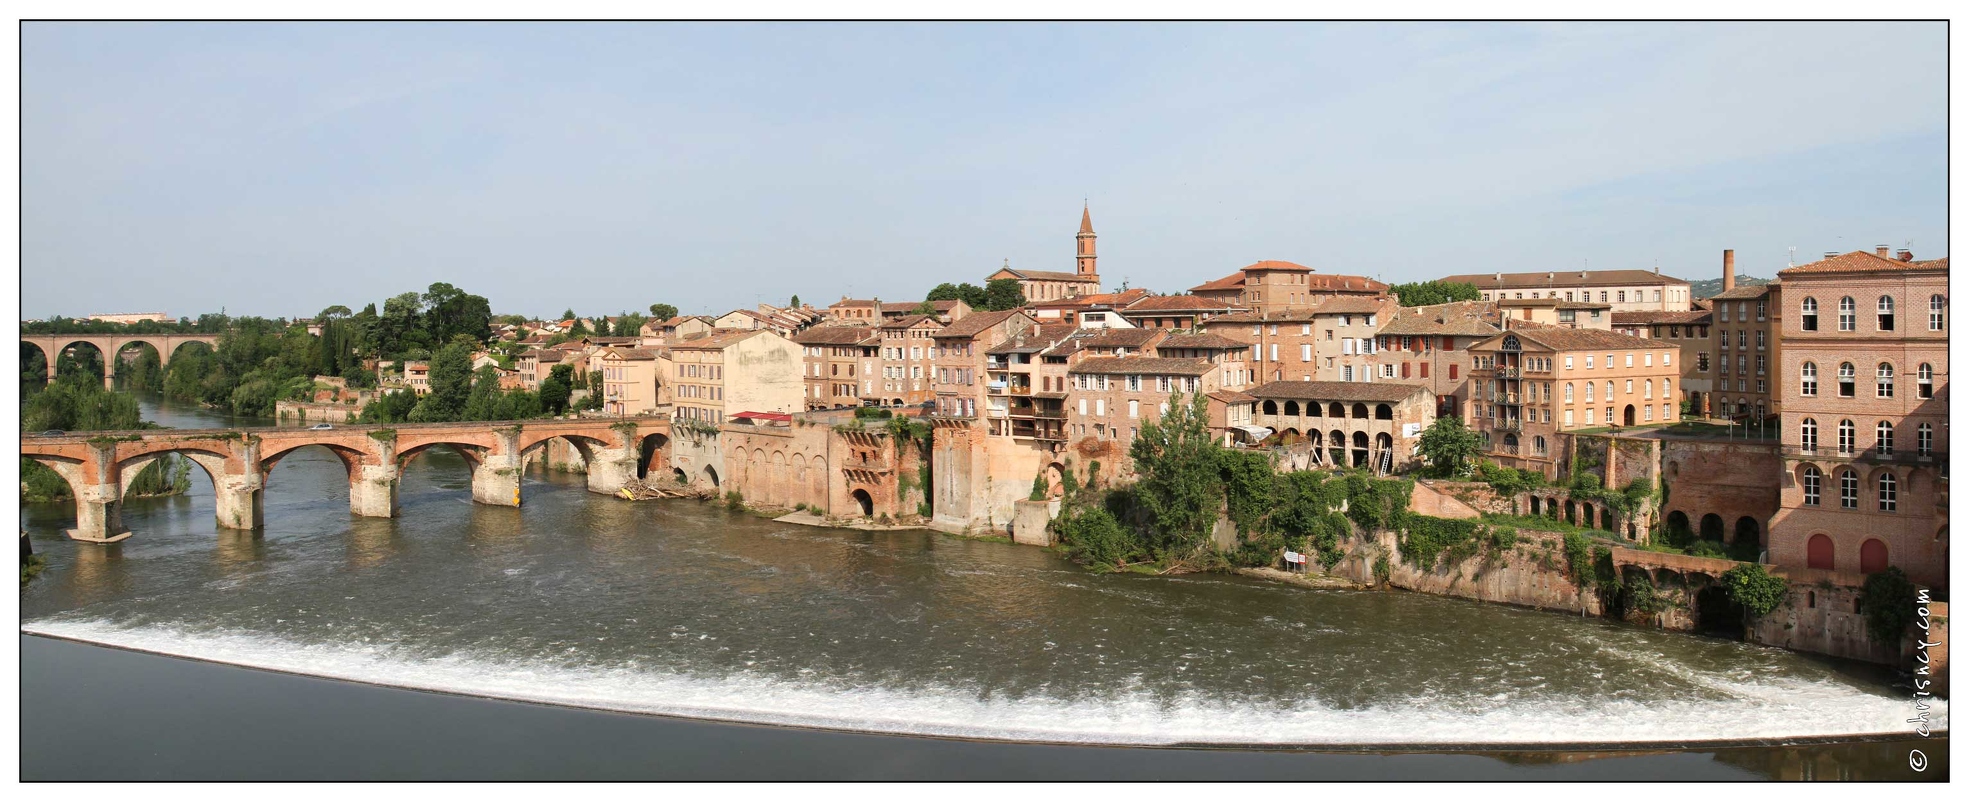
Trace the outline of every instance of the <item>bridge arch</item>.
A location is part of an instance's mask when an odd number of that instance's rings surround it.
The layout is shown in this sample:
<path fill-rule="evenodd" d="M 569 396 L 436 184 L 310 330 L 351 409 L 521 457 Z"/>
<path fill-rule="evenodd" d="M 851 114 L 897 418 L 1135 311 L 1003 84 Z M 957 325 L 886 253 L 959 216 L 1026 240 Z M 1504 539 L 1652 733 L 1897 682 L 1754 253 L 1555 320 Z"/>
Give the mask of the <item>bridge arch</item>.
<path fill-rule="evenodd" d="M 669 464 L 669 437 L 661 432 L 644 435 L 639 442 L 637 473 L 638 478 L 647 479 L 653 474 L 661 476 L 664 467 Z"/>

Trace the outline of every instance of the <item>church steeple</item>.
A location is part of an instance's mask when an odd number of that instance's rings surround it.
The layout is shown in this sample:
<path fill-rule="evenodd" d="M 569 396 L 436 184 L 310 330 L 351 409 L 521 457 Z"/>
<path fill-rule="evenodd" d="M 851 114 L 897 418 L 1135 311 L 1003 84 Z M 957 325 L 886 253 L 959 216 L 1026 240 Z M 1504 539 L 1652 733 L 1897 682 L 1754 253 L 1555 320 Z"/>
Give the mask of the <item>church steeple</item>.
<path fill-rule="evenodd" d="M 1083 217 L 1077 237 L 1077 274 L 1098 281 L 1096 266 L 1096 235 L 1092 227 L 1089 207 L 1084 202 L 1083 209 Z"/>

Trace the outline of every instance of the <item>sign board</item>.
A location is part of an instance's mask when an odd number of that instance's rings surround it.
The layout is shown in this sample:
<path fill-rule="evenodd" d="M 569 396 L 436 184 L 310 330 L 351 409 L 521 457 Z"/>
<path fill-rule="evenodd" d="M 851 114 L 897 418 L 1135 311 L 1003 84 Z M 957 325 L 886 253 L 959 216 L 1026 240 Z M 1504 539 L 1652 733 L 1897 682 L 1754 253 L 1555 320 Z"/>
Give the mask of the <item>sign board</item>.
<path fill-rule="evenodd" d="M 1402 429 L 1402 437 L 1405 439 L 1418 437 L 1422 429 L 1421 423 L 1404 423 Z"/>

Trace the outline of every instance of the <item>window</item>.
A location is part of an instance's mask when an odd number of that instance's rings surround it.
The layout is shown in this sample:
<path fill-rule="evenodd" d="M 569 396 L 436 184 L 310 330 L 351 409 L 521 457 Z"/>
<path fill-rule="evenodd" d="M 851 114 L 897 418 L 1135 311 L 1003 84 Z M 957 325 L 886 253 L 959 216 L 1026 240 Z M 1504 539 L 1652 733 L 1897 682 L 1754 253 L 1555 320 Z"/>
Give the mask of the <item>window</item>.
<path fill-rule="evenodd" d="M 1643 419 L 1649 421 L 1653 420 L 1653 405 L 1645 405 L 1642 407 L 1644 415 L 1643 414 Z"/>
<path fill-rule="evenodd" d="M 1570 427 L 1574 426 L 1574 411 L 1571 409 L 1567 409 L 1563 411 L 1562 421 L 1563 419 L 1563 426 L 1570 428 Z"/>
<path fill-rule="evenodd" d="M 1653 355 L 1651 352 L 1643 354 L 1644 360 L 1644 367 L 1653 367 Z"/>
<path fill-rule="evenodd" d="M 1815 363 L 1808 361 L 1801 366 L 1800 380 L 1801 384 L 1800 395 L 1809 397 L 1817 396 L 1817 368 Z"/>
<path fill-rule="evenodd" d="M 1590 369 L 1594 368 L 1594 357 L 1588 354 L 1585 358 L 1585 369 Z"/>
<path fill-rule="evenodd" d="M 1624 360 L 1623 367 L 1630 368 L 1634 366 L 1633 353 L 1624 354 Z M 1611 368 L 1611 361 L 1610 366 Z"/>
<path fill-rule="evenodd" d="M 1854 450 L 1856 430 L 1852 420 L 1841 420 L 1838 426 L 1838 448 L 1841 453 L 1849 454 Z"/>
<path fill-rule="evenodd" d="M 1710 366 L 1710 360 L 1707 352 L 1699 352 L 1696 357 L 1697 361 L 1697 369 L 1699 373 L 1708 373 Z"/>
<path fill-rule="evenodd" d="M 1930 423 L 1921 423 L 1917 430 L 1917 456 L 1924 457 L 1933 456 L 1933 429 Z"/>
<path fill-rule="evenodd" d="M 1633 379 L 1629 379 L 1625 381 L 1623 389 L 1625 393 L 1631 395 L 1633 392 Z"/>
<path fill-rule="evenodd" d="M 1139 418 L 1139 400 L 1130 399 L 1128 402 L 1128 416 L 1131 418 Z"/>
<path fill-rule="evenodd" d="M 1817 449 L 1818 437 L 1818 426 L 1814 418 L 1804 418 L 1801 423 L 1800 448 L 1806 452 L 1813 452 Z"/>
<path fill-rule="evenodd" d="M 1591 403 L 1595 400 L 1594 393 L 1594 382 L 1586 382 L 1584 385 L 1584 401 Z"/>
<path fill-rule="evenodd" d="M 1883 295 L 1878 298 L 1877 305 L 1877 330 L 1882 331 L 1894 331 L 1894 302 L 1891 296 Z"/>
<path fill-rule="evenodd" d="M 1845 509 L 1858 509 L 1858 495 L 1859 481 L 1856 473 L 1850 469 L 1842 469 L 1840 473 L 1840 508 Z"/>
<path fill-rule="evenodd" d="M 1604 400 L 1610 402 L 1614 400 L 1614 383 L 1611 381 L 1607 381 L 1605 385 L 1606 394 Z"/>
<path fill-rule="evenodd" d="M 1141 376 L 1131 374 L 1126 377 L 1126 387 L 1130 392 L 1140 391 L 1141 387 Z"/>
<path fill-rule="evenodd" d="M 1301 349 L 1301 362 L 1308 362 L 1312 361 L 1312 344 L 1302 344 Z"/>
<path fill-rule="evenodd" d="M 1759 355 L 1755 357 L 1755 366 L 1756 374 L 1760 376 L 1766 374 L 1767 362 L 1767 357 L 1763 355 Z M 1761 378 L 1758 384 L 1762 384 Z"/>
<path fill-rule="evenodd" d="M 1893 474 L 1889 472 L 1883 472 L 1877 480 L 1878 496 L 1878 509 L 1882 512 L 1895 512 L 1897 504 L 1897 483 Z"/>
<path fill-rule="evenodd" d="M 1301 335 L 1306 336 L 1310 335 L 1310 324 L 1302 324 L 1302 328 Z"/>
<path fill-rule="evenodd" d="M 1800 310 L 1801 330 L 1806 331 L 1818 331 L 1818 304 L 1815 298 L 1807 297 L 1801 302 Z"/>
<path fill-rule="evenodd" d="M 1876 398 L 1894 398 L 1894 370 L 1891 364 L 1883 362 L 1877 366 L 1876 377 Z"/>
<path fill-rule="evenodd" d="M 1929 363 L 1921 363 L 1917 370 L 1917 397 L 1924 399 L 1933 398 L 1933 369 Z"/>
<path fill-rule="evenodd" d="M 1563 394 L 1563 398 L 1564 402 L 1569 404 L 1574 401 L 1574 384 L 1569 382 L 1564 385 Z"/>
<path fill-rule="evenodd" d="M 1803 488 L 1804 498 L 1803 503 L 1808 506 L 1820 506 L 1822 474 L 1816 466 L 1806 466 L 1803 472 L 1801 483 Z"/>
<path fill-rule="evenodd" d="M 1889 421 L 1878 421 L 1876 428 L 1876 449 L 1881 456 L 1890 456 L 1893 452 L 1894 427 Z"/>
<path fill-rule="evenodd" d="M 1841 363 L 1838 369 L 1839 397 L 1854 398 L 1856 377 L 1855 367 L 1850 363 Z"/>
<path fill-rule="evenodd" d="M 1931 296 L 1929 300 L 1928 331 L 1942 331 L 1945 325 L 1944 314 L 1946 300 L 1944 296 L 1937 294 Z"/>
<path fill-rule="evenodd" d="M 1856 303 L 1852 297 L 1841 297 L 1838 308 L 1839 320 L 1839 331 L 1847 332 L 1856 330 Z"/>

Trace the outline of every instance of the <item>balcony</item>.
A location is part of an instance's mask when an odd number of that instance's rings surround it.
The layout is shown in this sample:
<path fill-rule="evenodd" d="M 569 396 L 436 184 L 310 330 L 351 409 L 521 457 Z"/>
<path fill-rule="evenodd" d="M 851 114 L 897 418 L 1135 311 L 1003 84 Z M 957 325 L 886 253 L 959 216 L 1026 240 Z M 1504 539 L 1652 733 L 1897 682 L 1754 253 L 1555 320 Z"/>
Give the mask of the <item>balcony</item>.
<path fill-rule="evenodd" d="M 1516 418 L 1507 418 L 1492 423 L 1490 428 L 1500 431 L 1519 432 L 1523 431 L 1523 423 L 1522 419 Z"/>
<path fill-rule="evenodd" d="M 1520 366 L 1506 365 L 1496 367 L 1496 372 L 1499 377 L 1506 378 L 1517 378 L 1521 376 L 1521 370 Z"/>
<path fill-rule="evenodd" d="M 892 470 L 886 458 L 878 457 L 856 457 L 846 460 L 843 464 L 843 469 L 877 472 L 884 472 Z"/>
<path fill-rule="evenodd" d="M 1514 405 L 1520 404 L 1520 394 L 1516 392 L 1507 392 L 1501 394 L 1501 399 L 1499 399 L 1499 403 Z"/>
<path fill-rule="evenodd" d="M 1890 464 L 1924 466 L 1945 466 L 1947 462 L 1947 452 L 1931 452 L 1927 455 L 1918 455 L 1916 451 L 1907 449 L 1897 449 L 1890 453 L 1883 453 L 1875 448 L 1841 451 L 1835 447 L 1830 448 L 1806 449 L 1788 445 L 1781 448 L 1781 455 L 1792 458 L 1859 462 L 1873 464 Z"/>

